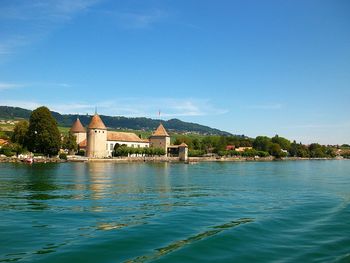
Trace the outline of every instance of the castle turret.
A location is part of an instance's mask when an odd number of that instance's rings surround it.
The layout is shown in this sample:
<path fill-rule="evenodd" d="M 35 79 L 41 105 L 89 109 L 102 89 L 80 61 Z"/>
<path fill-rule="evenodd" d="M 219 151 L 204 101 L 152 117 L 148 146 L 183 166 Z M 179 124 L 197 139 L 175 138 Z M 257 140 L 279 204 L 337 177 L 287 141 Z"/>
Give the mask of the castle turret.
<path fill-rule="evenodd" d="M 165 150 L 165 153 L 167 153 L 167 150 L 170 145 L 170 137 L 169 135 L 162 124 L 161 123 L 158 127 L 150 137 L 149 139 L 150 143 L 150 146 L 156 148 L 161 148 Z"/>
<path fill-rule="evenodd" d="M 99 115 L 96 112 L 95 114 L 92 118 L 90 123 L 88 127 L 87 136 L 87 157 L 98 158 L 102 158 L 107 157 L 107 129 Z"/>
<path fill-rule="evenodd" d="M 75 122 L 73 124 L 70 130 L 70 134 L 71 133 L 76 137 L 76 141 L 78 145 L 83 141 L 86 140 L 86 131 L 79 119 L 78 117 Z"/>
<path fill-rule="evenodd" d="M 188 160 L 188 145 L 184 143 L 182 143 L 178 146 L 179 152 L 179 160 L 182 161 L 187 162 Z"/>

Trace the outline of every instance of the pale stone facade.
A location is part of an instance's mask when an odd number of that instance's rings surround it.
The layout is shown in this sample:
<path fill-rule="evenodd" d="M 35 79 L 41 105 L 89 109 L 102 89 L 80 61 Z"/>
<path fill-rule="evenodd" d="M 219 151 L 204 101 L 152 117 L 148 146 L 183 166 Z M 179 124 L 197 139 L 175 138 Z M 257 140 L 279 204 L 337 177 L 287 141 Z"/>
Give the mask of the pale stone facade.
<path fill-rule="evenodd" d="M 149 142 L 134 142 L 116 141 L 107 141 L 107 155 L 111 158 L 116 144 L 123 145 L 128 146 L 126 147 L 139 148 L 144 148 L 149 147 Z"/>
<path fill-rule="evenodd" d="M 85 140 L 86 140 L 87 136 L 86 130 L 85 129 L 81 123 L 78 117 L 77 119 L 73 124 L 70 130 L 71 133 L 76 137 L 76 141 L 78 145 Z"/>
<path fill-rule="evenodd" d="M 84 133 L 78 132 L 80 133 L 75 133 L 76 139 L 78 145 L 82 142 L 87 139 L 87 134 L 85 131 Z"/>
<path fill-rule="evenodd" d="M 139 137 L 134 133 L 108 131 L 102 120 L 98 114 L 95 114 L 92 118 L 86 132 L 79 119 L 75 121 L 70 131 L 72 133 L 76 136 L 76 140 L 80 149 L 84 149 L 86 152 L 86 156 L 90 158 L 104 158 L 111 157 L 116 144 L 125 145 L 129 147 L 138 148 L 151 147 L 164 149 L 167 156 L 169 148 L 178 148 L 178 155 L 181 161 L 187 161 L 188 151 L 187 145 L 183 144 L 176 146 L 171 146 L 169 135 L 162 124 L 160 124 L 153 134 L 146 140 Z"/>
<path fill-rule="evenodd" d="M 159 137 L 153 136 L 151 137 L 150 138 L 150 147 L 157 148 L 161 148 L 165 150 L 165 152 L 170 145 L 170 137 Z"/>
<path fill-rule="evenodd" d="M 188 146 L 184 143 L 183 143 L 178 146 L 179 150 L 179 159 L 182 161 L 187 162 L 188 160 Z"/>
<path fill-rule="evenodd" d="M 149 140 L 145 140 L 138 137 L 135 133 L 121 132 L 108 132 L 107 135 L 107 154 L 108 156 L 112 156 L 113 151 L 116 144 L 123 145 L 134 148 L 140 148 L 149 147 Z"/>
<path fill-rule="evenodd" d="M 158 128 L 155 131 L 150 137 L 149 139 L 150 143 L 150 147 L 156 148 L 160 148 L 164 149 L 167 154 L 167 149 L 168 149 L 171 143 L 170 142 L 170 137 L 169 135 L 162 124 L 160 124 Z"/>
<path fill-rule="evenodd" d="M 107 129 L 100 117 L 96 114 L 92 117 L 92 119 L 88 127 L 87 134 L 87 146 L 86 153 L 87 157 L 94 158 L 103 158 L 107 156 L 106 154 L 107 134 Z"/>

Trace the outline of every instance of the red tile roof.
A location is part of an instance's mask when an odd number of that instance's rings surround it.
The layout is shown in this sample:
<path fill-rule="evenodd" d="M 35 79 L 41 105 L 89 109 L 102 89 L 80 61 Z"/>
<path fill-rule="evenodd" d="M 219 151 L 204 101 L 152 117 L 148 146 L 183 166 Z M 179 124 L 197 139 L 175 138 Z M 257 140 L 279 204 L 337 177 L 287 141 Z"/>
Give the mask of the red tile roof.
<path fill-rule="evenodd" d="M 79 147 L 82 148 L 86 148 L 87 144 L 87 140 L 86 139 L 84 140 L 79 143 Z"/>
<path fill-rule="evenodd" d="M 107 140 L 110 141 L 119 141 L 130 142 L 147 143 L 150 141 L 139 138 L 135 133 L 121 132 L 114 132 L 108 131 L 107 134 Z"/>
<path fill-rule="evenodd" d="M 92 118 L 90 123 L 88 127 L 90 129 L 107 129 L 105 125 L 102 120 L 98 114 L 95 114 Z"/>
<path fill-rule="evenodd" d="M 75 122 L 73 124 L 70 130 L 70 132 L 75 133 L 81 133 L 86 132 L 85 129 L 79 119 L 78 117 Z"/>
<path fill-rule="evenodd" d="M 153 136 L 160 136 L 169 137 L 169 135 L 166 130 L 162 124 L 160 124 L 157 129 L 156 129 L 152 135 Z"/>

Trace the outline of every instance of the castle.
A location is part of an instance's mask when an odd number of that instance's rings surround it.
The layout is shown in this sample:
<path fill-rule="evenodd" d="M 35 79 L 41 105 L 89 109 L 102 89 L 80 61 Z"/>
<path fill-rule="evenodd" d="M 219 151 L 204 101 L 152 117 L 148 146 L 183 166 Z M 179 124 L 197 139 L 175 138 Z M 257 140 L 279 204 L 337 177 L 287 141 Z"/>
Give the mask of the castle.
<path fill-rule="evenodd" d="M 161 123 L 148 139 L 143 139 L 136 135 L 135 133 L 123 132 L 108 131 L 105 125 L 99 115 L 95 113 L 86 129 L 84 127 L 78 117 L 71 127 L 70 132 L 76 137 L 76 141 L 80 149 L 85 150 L 87 158 L 106 158 L 111 157 L 116 144 L 125 145 L 129 147 L 138 148 L 151 147 L 164 149 L 166 156 L 178 156 L 180 160 L 187 161 L 188 152 L 188 148 L 186 144 L 176 145 L 171 145 L 170 141 L 170 137 L 163 125 Z"/>

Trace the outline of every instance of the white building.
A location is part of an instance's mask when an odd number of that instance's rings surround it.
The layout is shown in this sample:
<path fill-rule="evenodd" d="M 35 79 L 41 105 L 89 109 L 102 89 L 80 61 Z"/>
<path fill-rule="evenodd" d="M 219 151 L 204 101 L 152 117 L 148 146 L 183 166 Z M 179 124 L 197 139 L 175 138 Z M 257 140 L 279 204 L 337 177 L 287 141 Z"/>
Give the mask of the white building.
<path fill-rule="evenodd" d="M 111 157 L 116 144 L 125 145 L 129 147 L 138 148 L 152 147 L 164 149 L 167 156 L 174 147 L 170 145 L 170 137 L 162 124 L 156 129 L 149 139 L 143 139 L 136 135 L 135 133 L 123 132 L 108 131 L 105 125 L 99 115 L 95 114 L 92 118 L 86 130 L 85 129 L 78 118 L 73 124 L 70 130 L 71 133 L 76 136 L 77 143 L 80 149 L 86 150 L 86 156 L 92 158 L 102 158 Z M 175 147 L 180 158 L 187 161 L 187 150 L 183 151 L 185 146 L 186 150 L 188 146 L 183 144 Z M 181 152 L 186 152 L 186 160 L 182 156 Z"/>

